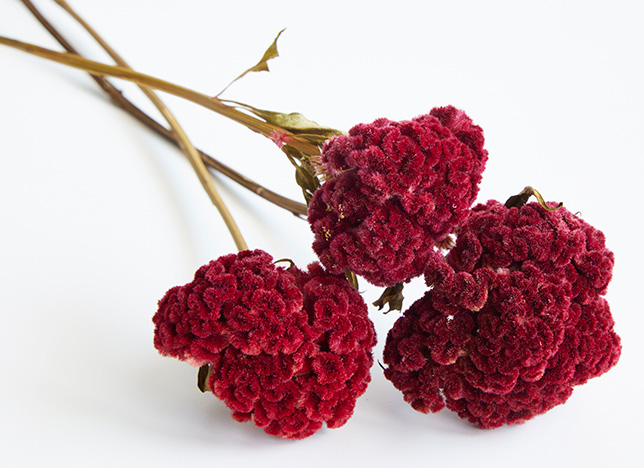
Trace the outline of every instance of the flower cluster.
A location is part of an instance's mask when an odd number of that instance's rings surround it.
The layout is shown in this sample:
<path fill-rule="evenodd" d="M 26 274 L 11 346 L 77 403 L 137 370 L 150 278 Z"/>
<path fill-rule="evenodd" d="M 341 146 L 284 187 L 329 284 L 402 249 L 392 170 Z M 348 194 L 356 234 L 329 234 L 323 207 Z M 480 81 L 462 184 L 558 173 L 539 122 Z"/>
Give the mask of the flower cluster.
<path fill-rule="evenodd" d="M 437 412 L 445 406 L 484 429 L 523 422 L 566 401 L 575 386 L 605 372 L 617 362 L 621 349 L 620 341 L 613 329 L 613 320 L 604 294 L 612 273 L 613 255 L 605 246 L 602 233 L 566 210 L 547 211 L 536 203 L 510 208 L 494 201 L 476 207 L 459 230 L 456 245 L 445 258 L 435 255 L 428 261 L 425 274 L 426 282 L 433 287 L 399 319 L 387 337 L 383 360 L 389 365 L 384 374 L 403 394 L 412 407 L 421 412 Z"/>
<path fill-rule="evenodd" d="M 429 290 L 406 311 L 389 332 L 384 349 L 385 375 L 417 411 L 434 413 L 445 407 L 485 429 L 523 422 L 567 400 L 574 387 L 609 370 L 619 359 L 621 346 L 605 296 L 614 261 L 601 232 L 564 209 L 551 212 L 539 194 L 529 187 L 503 205 L 494 201 L 472 208 L 488 157 L 482 130 L 462 111 L 451 106 L 434 108 L 428 113 L 400 123 L 383 118 L 351 128 L 348 133 L 320 126 L 298 113 L 275 112 L 219 97 L 233 83 L 252 72 L 268 70 L 268 61 L 278 56 L 277 36 L 259 61 L 242 73 L 213 99 L 166 81 L 162 90 L 186 98 L 273 140 L 296 168 L 296 180 L 309 206 L 283 198 L 195 149 L 178 123 L 157 99 L 152 99 L 169 124 L 167 128 L 133 104 L 105 78 L 120 77 L 144 84 L 159 80 L 130 69 L 102 64 L 97 78 L 97 64 L 81 56 L 30 2 L 23 2 L 69 53 L 63 54 L 0 37 L 0 43 L 90 72 L 117 105 L 183 150 L 241 252 L 223 256 L 199 268 L 191 282 L 167 290 L 154 317 L 154 346 L 160 353 L 199 367 L 199 389 L 208 389 L 228 406 L 235 421 L 251 421 L 269 434 L 298 440 L 310 436 L 324 425 L 333 429 L 346 423 L 369 382 L 376 336 L 361 295 L 351 285 L 356 275 L 386 289 L 374 305 L 401 308 L 403 283 L 424 273 Z M 323 264 L 313 263 L 305 270 L 277 265 L 266 251 L 250 251 L 210 180 L 205 164 L 299 217 L 307 215 L 314 236 L 313 249 Z M 116 55 L 65 2 L 59 2 L 111 56 Z M 525 204 L 533 194 L 541 203 Z"/>
<path fill-rule="evenodd" d="M 352 414 L 357 398 L 364 393 L 370 380 L 370 370 L 373 360 L 371 351 L 376 342 L 375 331 L 362 298 L 345 279 L 326 273 L 319 264 L 312 264 L 306 272 L 292 266 L 287 269 L 275 265 L 270 255 L 260 249 L 223 256 L 200 268 L 191 283 L 170 289 L 161 301 L 153 320 L 156 325 L 154 343 L 159 353 L 186 361 L 196 366 L 209 365 L 208 387 L 232 410 L 232 417 L 240 422 L 250 420 L 270 434 L 286 438 L 300 439 L 311 435 L 325 423 L 330 428 L 342 426 Z"/>
<path fill-rule="evenodd" d="M 444 240 L 465 217 L 476 196 L 487 157 L 482 130 L 461 110 L 450 106 L 434 109 L 429 113 L 408 121 L 396 122 L 382 118 L 371 123 L 355 125 L 347 135 L 340 135 L 326 142 L 322 151 L 322 171 L 326 180 L 314 194 L 309 207 L 309 221 L 315 236 L 313 248 L 326 268 L 333 273 L 341 273 L 347 268 L 377 286 L 390 286 L 421 274 L 435 243 Z"/>

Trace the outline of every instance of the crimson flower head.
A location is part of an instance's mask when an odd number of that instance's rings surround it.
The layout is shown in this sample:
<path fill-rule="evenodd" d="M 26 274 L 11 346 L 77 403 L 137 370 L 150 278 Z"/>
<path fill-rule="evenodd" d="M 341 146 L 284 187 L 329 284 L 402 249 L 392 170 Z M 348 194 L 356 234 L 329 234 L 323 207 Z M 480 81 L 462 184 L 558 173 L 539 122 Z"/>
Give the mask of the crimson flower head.
<path fill-rule="evenodd" d="M 458 232 L 458 241 L 456 247 L 450 251 L 446 261 L 457 270 L 471 272 L 486 266 L 496 271 L 513 270 L 527 263 L 534 263 L 542 272 L 564 277 L 571 288 L 570 295 L 578 302 L 584 303 L 599 295 L 604 295 L 613 273 L 614 255 L 605 245 L 604 234 L 564 208 L 549 212 L 534 201 L 519 208 L 508 208 L 495 200 L 474 207 L 467 220 Z"/>
<path fill-rule="evenodd" d="M 196 366 L 209 366 L 208 388 L 231 409 L 233 418 L 239 421 L 250 420 L 270 434 L 286 438 L 302 439 L 313 434 L 325 423 L 332 428 L 343 426 L 352 414 L 357 398 L 364 393 L 370 380 L 370 368 L 373 362 L 372 349 L 376 343 L 374 327 L 367 314 L 367 307 L 359 293 L 343 278 L 326 272 L 318 263 L 310 265 L 308 271 L 277 266 L 267 252 L 256 250 L 221 257 L 200 268 L 190 283 L 170 289 L 159 303 L 159 308 L 153 319 L 155 326 L 154 345 L 161 354 L 177 358 Z"/>
<path fill-rule="evenodd" d="M 420 412 L 436 412 L 446 406 L 482 428 L 521 423 L 566 401 L 574 387 L 606 372 L 619 360 L 621 345 L 608 304 L 603 297 L 612 273 L 613 255 L 605 246 L 604 234 L 564 209 L 549 212 L 536 203 L 510 208 L 494 201 L 474 208 L 465 223 L 459 228 L 457 242 L 444 261 L 435 255 L 427 263 L 426 282 L 433 287 L 399 319 L 387 337 L 383 360 L 389 365 L 384 374 L 403 394 L 406 401 Z"/>
<path fill-rule="evenodd" d="M 347 268 L 377 286 L 391 286 L 421 274 L 435 243 L 444 240 L 465 217 L 476 196 L 487 157 L 482 130 L 461 110 L 450 106 L 434 109 L 429 113 L 408 121 L 396 122 L 381 118 L 372 123 L 355 125 L 347 135 L 340 135 L 326 142 L 322 151 L 322 170 L 326 180 L 313 196 L 309 208 L 309 221 L 315 236 L 313 247 L 323 265 L 332 273 L 341 273 Z"/>

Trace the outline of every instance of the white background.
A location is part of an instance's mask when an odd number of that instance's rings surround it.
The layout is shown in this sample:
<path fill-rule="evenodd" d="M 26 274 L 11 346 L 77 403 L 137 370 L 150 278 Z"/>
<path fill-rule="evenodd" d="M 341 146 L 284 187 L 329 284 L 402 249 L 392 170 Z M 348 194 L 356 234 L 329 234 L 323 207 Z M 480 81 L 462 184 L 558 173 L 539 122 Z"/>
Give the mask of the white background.
<path fill-rule="evenodd" d="M 0 46 L 0 462 L 1 466 L 266 466 L 498 466 L 557 467 L 642 466 L 643 345 L 641 215 L 643 92 L 641 15 L 638 1 L 415 2 L 139 0 L 77 1 L 72 4 L 136 69 L 213 95 L 258 59 L 280 29 L 287 27 L 279 42 L 281 57 L 271 62 L 271 73 L 250 75 L 227 91 L 226 96 L 266 109 L 301 112 L 319 123 L 341 129 L 380 117 L 405 120 L 447 103 L 464 109 L 484 130 L 490 156 L 478 200 L 505 199 L 530 184 L 604 231 L 617 260 L 608 297 L 623 345 L 621 361 L 610 372 L 576 389 L 567 403 L 525 424 L 488 431 L 477 429 L 448 411 L 428 416 L 413 411 L 374 365 L 372 385 L 358 403 L 354 416 L 342 429 L 324 429 L 304 441 L 285 441 L 267 435 L 250 423 L 234 423 L 223 403 L 195 388 L 196 371 L 187 364 L 158 356 L 152 345 L 152 319 L 157 301 L 171 285 L 188 283 L 197 267 L 236 248 L 181 153 L 110 104 L 86 74 Z M 273 143 L 226 119 L 169 96 L 167 101 L 197 146 L 280 193 L 299 200 L 291 167 Z M 264 248 L 276 258 L 289 257 L 302 266 L 314 260 L 308 224 L 219 177 L 215 180 L 252 248 Z M 61 50 L 18 0 L 0 1 L 0 34 Z M 37 1 L 83 52 L 99 60 L 108 60 L 53 1 Z M 385 337 L 398 314 L 383 315 L 371 308 L 380 338 L 375 357 L 380 360 Z M 423 293 L 422 281 L 407 288 L 407 306 Z M 151 108 L 132 86 L 117 82 L 135 101 Z M 361 282 L 367 302 L 377 299 L 379 291 Z"/>

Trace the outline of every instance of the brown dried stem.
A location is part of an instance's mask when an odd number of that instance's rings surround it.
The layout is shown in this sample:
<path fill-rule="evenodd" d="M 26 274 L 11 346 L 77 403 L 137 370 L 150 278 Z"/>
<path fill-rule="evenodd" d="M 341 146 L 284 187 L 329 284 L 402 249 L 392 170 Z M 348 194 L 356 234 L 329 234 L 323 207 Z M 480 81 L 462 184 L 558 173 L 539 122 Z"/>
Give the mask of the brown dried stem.
<path fill-rule="evenodd" d="M 141 85 L 168 93 L 192 102 L 215 112 L 245 126 L 251 130 L 261 134 L 269 139 L 273 139 L 275 134 L 279 133 L 289 146 L 305 154 L 315 154 L 319 152 L 319 147 L 289 130 L 256 118 L 224 103 L 218 99 L 199 92 L 156 77 L 137 72 L 128 68 L 117 66 L 113 66 L 87 59 L 75 54 L 57 52 L 37 45 L 0 36 L 0 44 L 52 61 L 85 71 L 93 74 L 123 79 Z"/>
<path fill-rule="evenodd" d="M 234 219 L 213 184 L 208 171 L 197 151 L 172 113 L 157 95 L 150 88 L 140 85 L 140 89 L 151 101 L 167 121 L 176 140 L 193 167 L 204 189 L 222 217 L 236 245 L 238 250 L 247 250 L 247 245 Z M 83 20 L 64 0 L 55 0 L 59 5 L 84 27 L 89 34 L 94 38 L 119 66 L 131 69 L 124 59 L 101 38 L 88 23 Z"/>
<path fill-rule="evenodd" d="M 301 218 L 306 217 L 307 211 L 305 205 L 282 196 L 260 185 L 202 151 L 198 150 L 199 155 L 206 165 L 228 177 L 259 196 Z M 115 104 L 152 130 L 172 143 L 179 145 L 173 132 L 160 124 L 126 98 L 117 88 L 104 77 L 90 73 L 90 75 Z M 54 38 L 70 53 L 80 55 L 76 50 L 65 38 L 39 11 L 30 0 L 22 0 L 25 5 Z"/>
<path fill-rule="evenodd" d="M 531 196 L 535 196 L 539 204 L 545 209 L 549 211 L 555 211 L 562 207 L 564 203 L 559 203 L 556 207 L 552 207 L 548 205 L 541 195 L 537 190 L 530 186 L 526 186 L 520 193 L 511 197 L 504 203 L 507 208 L 515 207 L 520 208 L 526 204 Z"/>

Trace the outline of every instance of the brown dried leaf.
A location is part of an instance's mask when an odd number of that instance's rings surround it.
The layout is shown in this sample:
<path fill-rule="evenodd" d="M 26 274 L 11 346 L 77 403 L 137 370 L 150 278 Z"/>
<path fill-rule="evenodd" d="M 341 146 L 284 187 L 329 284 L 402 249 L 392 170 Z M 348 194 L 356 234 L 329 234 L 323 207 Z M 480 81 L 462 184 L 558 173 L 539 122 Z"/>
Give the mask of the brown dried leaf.
<path fill-rule="evenodd" d="M 393 310 L 397 310 L 401 311 L 404 298 L 402 293 L 403 289 L 403 283 L 399 283 L 395 285 L 387 288 L 386 288 L 379 299 L 372 304 L 378 308 L 378 310 L 382 310 L 385 305 L 389 305 L 389 309 L 383 313 L 387 314 Z"/>
<path fill-rule="evenodd" d="M 208 392 L 206 391 L 211 391 L 208 384 L 208 379 L 210 375 L 211 370 L 209 365 L 205 364 L 199 368 L 198 372 L 197 381 L 197 386 L 199 390 L 203 393 Z"/>
<path fill-rule="evenodd" d="M 356 290 L 359 288 L 357 276 L 352 271 L 347 268 L 345 268 L 345 275 L 350 285 Z"/>

